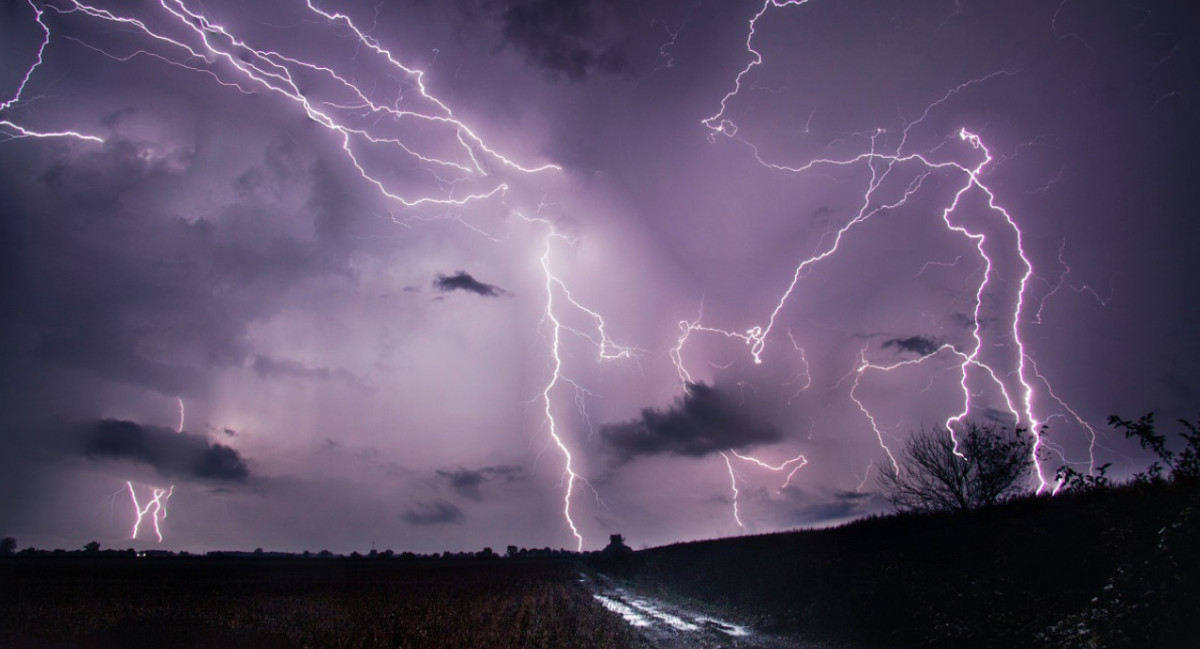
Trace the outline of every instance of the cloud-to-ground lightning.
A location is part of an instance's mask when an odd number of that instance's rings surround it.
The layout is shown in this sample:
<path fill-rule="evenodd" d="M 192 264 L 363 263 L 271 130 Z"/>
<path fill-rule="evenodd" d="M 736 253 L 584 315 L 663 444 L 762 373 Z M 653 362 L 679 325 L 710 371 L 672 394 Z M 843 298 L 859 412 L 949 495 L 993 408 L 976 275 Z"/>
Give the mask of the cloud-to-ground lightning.
<path fill-rule="evenodd" d="M 160 523 L 167 518 L 167 503 L 173 493 L 174 486 L 166 488 L 150 487 L 150 497 L 144 507 L 140 504 L 132 481 L 127 481 L 126 484 L 135 510 L 136 518 L 131 530 L 130 539 L 136 539 L 144 520 L 148 515 L 158 542 L 162 543 L 163 537 Z"/>
<path fill-rule="evenodd" d="M 595 347 L 598 360 L 613 360 L 632 357 L 633 352 L 631 348 L 617 344 L 608 335 L 604 318 L 601 314 L 585 306 L 574 297 L 566 283 L 554 273 L 551 257 L 556 242 L 571 242 L 571 238 L 559 232 L 551 221 L 538 216 L 531 217 L 517 213 L 518 218 L 545 229 L 543 251 L 539 261 L 544 277 L 545 299 L 542 321 L 548 332 L 551 369 L 549 379 L 539 394 L 548 436 L 564 457 L 564 478 L 566 485 L 563 500 L 563 516 L 576 542 L 577 550 L 582 550 L 585 541 L 572 515 L 572 499 L 577 484 L 585 481 L 574 469 L 574 459 L 564 438 L 554 407 L 554 393 L 561 384 L 568 384 L 575 392 L 575 402 L 585 418 L 582 401 L 583 387 L 565 375 L 562 346 L 564 331 L 586 339 Z M 557 297 L 592 321 L 596 334 L 590 334 L 565 325 L 560 317 Z"/>
<path fill-rule="evenodd" d="M 739 490 L 737 484 L 736 474 L 731 461 L 725 452 L 721 452 L 720 454 L 724 460 L 727 468 L 730 480 L 730 486 L 732 493 L 732 509 L 733 519 L 739 528 L 744 528 L 745 526 L 740 516 L 739 507 Z"/>
<path fill-rule="evenodd" d="M 985 83 L 996 77 L 1017 75 L 1018 71 L 1000 70 L 963 82 L 929 103 L 917 119 L 905 123 L 895 148 L 885 151 L 876 146 L 885 129 L 877 128 L 867 139 L 868 146 L 860 153 L 848 157 L 815 159 L 800 165 L 778 164 L 765 159 L 754 144 L 739 138 L 737 125 L 729 115 L 747 77 L 765 60 L 754 44 L 757 25 L 773 9 L 803 5 L 808 0 L 766 0 L 749 22 L 745 48 L 752 58 L 734 78 L 732 88 L 720 99 L 718 111 L 700 122 L 708 129 L 710 142 L 720 135 L 748 146 L 757 162 L 776 172 L 803 174 L 822 167 L 865 166 L 869 176 L 857 214 L 833 234 L 826 246 L 800 261 L 765 322 L 737 331 L 702 324 L 700 317 L 680 323 L 681 334 L 670 354 L 684 383 L 692 379 L 682 365 L 683 350 L 693 333 L 711 333 L 739 340 L 748 346 L 754 363 L 762 363 L 767 342 L 787 302 L 793 298 L 801 281 L 814 265 L 837 254 L 845 237 L 868 220 L 905 206 L 932 174 L 950 172 L 958 177 L 957 189 L 938 215 L 945 229 L 963 237 L 975 251 L 983 269 L 974 291 L 971 345 L 962 349 L 946 344 L 919 359 L 894 363 L 867 362 L 864 347 L 848 397 L 858 406 L 893 466 L 897 464 L 875 417 L 855 393 L 867 371 L 886 372 L 947 354 L 958 358 L 961 406 L 943 422 L 952 437 L 955 425 L 976 410 L 971 388 L 972 376 L 980 375 L 998 390 L 1006 410 L 1034 437 L 1032 451 L 1038 491 L 1048 488 L 1046 474 L 1039 457 L 1044 442 L 1035 408 L 1038 392 L 1029 373 L 1034 360 L 1023 339 L 1022 328 L 1028 318 L 1026 303 L 1035 269 L 1025 249 L 1023 232 L 1012 214 L 998 202 L 996 194 L 983 179 L 994 157 L 979 134 L 962 127 L 956 136 L 975 153 L 975 161 L 959 161 L 905 150 L 910 131 L 940 105 L 972 85 Z M 968 198 L 985 204 L 992 223 L 1002 227 L 1012 238 L 1010 251 L 992 242 L 982 228 L 966 225 L 958 215 Z M 1010 285 L 1004 318 L 1010 325 L 1000 332 L 984 332 L 986 294 Z M 880 196 L 885 179 L 908 167 L 913 179 L 895 197 Z M 995 257 L 1002 254 L 1019 276 L 996 279 Z M 1010 349 L 1002 366 L 981 356 L 985 346 Z M 1060 404 L 1095 437 L 1091 427 L 1055 395 L 1041 374 L 1048 398 Z M 800 348 L 789 330 L 794 347 Z M 1050 294 L 1062 286 L 1062 278 Z M 1040 322 L 1040 307 L 1034 320 Z"/>
<path fill-rule="evenodd" d="M 149 515 L 157 540 L 161 543 L 163 539 L 161 523 L 167 516 L 167 502 L 173 494 L 174 485 L 164 488 L 149 486 L 150 494 L 149 499 L 143 507 L 140 503 L 132 481 L 128 479 L 125 483 L 134 509 L 135 521 L 130 534 L 130 539 L 136 539 L 144 519 Z M 179 411 L 179 420 L 175 430 L 176 434 L 183 435 L 185 420 L 185 408 L 183 398 L 177 396 L 176 400 Z"/>

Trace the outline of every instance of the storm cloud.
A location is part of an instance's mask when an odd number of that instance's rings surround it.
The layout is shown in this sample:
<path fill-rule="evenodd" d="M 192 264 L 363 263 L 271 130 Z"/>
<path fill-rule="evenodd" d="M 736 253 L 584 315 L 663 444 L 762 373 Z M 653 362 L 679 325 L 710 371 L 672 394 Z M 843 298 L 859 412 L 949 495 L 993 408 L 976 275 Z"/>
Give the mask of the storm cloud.
<path fill-rule="evenodd" d="M 677 398 L 671 408 L 664 410 L 644 408 L 639 417 L 630 421 L 602 426 L 600 437 L 621 464 L 638 457 L 668 454 L 699 458 L 721 450 L 737 449 L 780 441 L 782 435 L 779 429 L 764 422 L 716 387 L 700 383 L 689 383 L 685 395 Z"/>
<path fill-rule="evenodd" d="M 507 294 L 505 290 L 491 284 L 483 283 L 464 271 L 459 270 L 453 275 L 438 274 L 433 283 L 434 288 L 441 292 L 449 292 L 457 290 L 465 291 L 486 297 L 497 297 Z"/>
<path fill-rule="evenodd" d="M 205 438 L 185 432 L 178 433 L 169 429 L 142 425 L 133 422 L 113 419 L 105 419 L 87 428 L 82 437 L 83 455 L 90 458 L 124 459 L 149 465 L 165 478 L 190 478 L 235 481 L 245 481 L 250 475 L 245 461 L 235 449 L 221 444 L 208 442 Z"/>
<path fill-rule="evenodd" d="M 581 81 L 595 70 L 616 71 L 623 69 L 627 64 L 613 39 L 619 32 L 603 27 L 618 15 L 613 12 L 614 3 L 603 0 L 526 0 L 510 4 L 500 13 L 504 37 L 524 54 L 529 62 L 550 72 L 563 74 L 572 81 Z"/>
<path fill-rule="evenodd" d="M 904 338 L 895 338 L 885 341 L 882 346 L 885 348 L 894 348 L 900 352 L 912 352 L 922 356 L 927 356 L 934 353 L 940 348 L 942 344 L 936 340 L 930 337 L 917 335 Z"/>
<path fill-rule="evenodd" d="M 460 496 L 475 501 L 484 500 L 481 488 L 487 481 L 498 480 L 510 482 L 520 479 L 523 474 L 523 469 L 518 466 L 488 466 L 477 470 L 472 470 L 461 467 L 452 470 L 448 469 L 440 469 L 436 471 L 436 475 L 447 482 L 454 492 Z"/>

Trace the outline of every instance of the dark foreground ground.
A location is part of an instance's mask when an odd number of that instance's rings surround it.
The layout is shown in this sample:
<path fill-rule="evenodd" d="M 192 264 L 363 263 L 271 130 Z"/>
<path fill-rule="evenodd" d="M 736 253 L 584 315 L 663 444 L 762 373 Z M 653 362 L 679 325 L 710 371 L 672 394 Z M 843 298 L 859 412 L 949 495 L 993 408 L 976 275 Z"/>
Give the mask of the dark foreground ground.
<path fill-rule="evenodd" d="M 329 559 L 251 559 L 82 557 L 10 557 L 0 561 L 0 647 L 161 648 L 420 647 L 570 647 L 580 649 L 642 646 L 636 631 L 597 601 L 571 561 L 420 561 Z"/>
<path fill-rule="evenodd" d="M 834 642 L 867 649 L 1188 649 L 1197 648 L 1196 617 L 1200 610 L 1200 483 L 1133 484 L 1083 493 L 1029 497 L 994 507 L 963 513 L 905 514 L 858 521 L 839 528 L 695 542 L 637 551 L 619 561 L 597 562 L 598 569 L 642 596 L 710 607 L 726 620 L 777 636 Z"/>
<path fill-rule="evenodd" d="M 907 515 L 865 520 L 841 528 L 689 543 L 622 554 L 530 559 L 447 559 L 135 557 L 78 554 L 0 557 L 0 649 L 79 648 L 490 647 L 535 647 L 671 649 L 712 648 L 769 649 L 959 649 L 1190 649 L 1195 647 L 1195 616 L 1200 610 L 1200 483 L 1140 484 L 1055 497 L 1034 497 L 964 514 Z"/>

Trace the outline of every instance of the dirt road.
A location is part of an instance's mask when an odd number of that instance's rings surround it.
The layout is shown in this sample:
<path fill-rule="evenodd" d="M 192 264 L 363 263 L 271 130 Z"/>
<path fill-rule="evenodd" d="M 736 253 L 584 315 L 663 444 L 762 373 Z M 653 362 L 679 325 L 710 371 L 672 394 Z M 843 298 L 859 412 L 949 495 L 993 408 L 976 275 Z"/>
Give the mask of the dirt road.
<path fill-rule="evenodd" d="M 741 648 L 750 649 L 833 649 L 825 645 L 804 642 L 794 638 L 768 635 L 740 625 L 654 598 L 639 594 L 603 575 L 580 575 L 580 580 L 590 585 L 594 598 L 609 610 L 618 614 L 641 634 L 649 646 L 655 649 Z"/>

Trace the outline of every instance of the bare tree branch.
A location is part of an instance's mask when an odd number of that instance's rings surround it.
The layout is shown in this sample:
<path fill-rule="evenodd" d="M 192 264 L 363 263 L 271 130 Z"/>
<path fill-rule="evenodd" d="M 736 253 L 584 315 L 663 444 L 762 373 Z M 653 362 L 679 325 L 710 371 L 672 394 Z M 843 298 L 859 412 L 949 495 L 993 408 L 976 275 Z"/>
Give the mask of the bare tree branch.
<path fill-rule="evenodd" d="M 995 504 L 1025 491 L 1025 481 L 1033 467 L 1033 440 L 1021 429 L 1007 428 L 995 429 L 967 421 L 957 426 L 953 437 L 944 431 L 921 430 L 907 439 L 899 460 L 899 470 L 887 465 L 879 472 L 878 485 L 893 506 L 901 510 L 928 511 L 963 511 Z"/>

